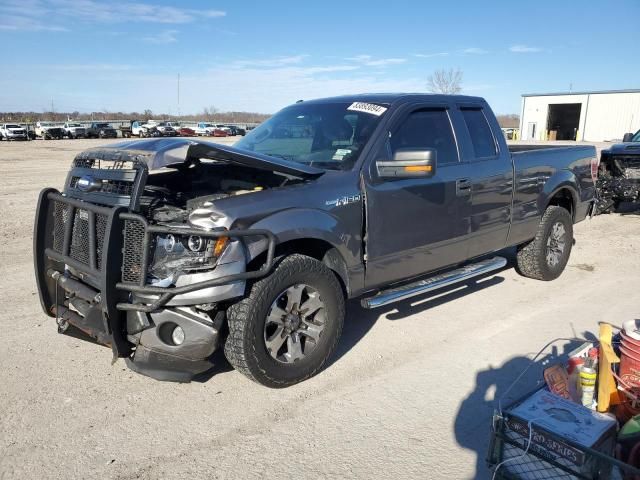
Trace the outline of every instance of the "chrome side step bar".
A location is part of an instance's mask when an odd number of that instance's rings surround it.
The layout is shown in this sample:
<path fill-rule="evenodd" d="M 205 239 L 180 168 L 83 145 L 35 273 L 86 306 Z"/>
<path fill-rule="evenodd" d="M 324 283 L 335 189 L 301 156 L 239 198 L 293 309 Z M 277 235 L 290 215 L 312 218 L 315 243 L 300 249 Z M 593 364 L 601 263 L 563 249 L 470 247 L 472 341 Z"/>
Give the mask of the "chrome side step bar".
<path fill-rule="evenodd" d="M 415 296 L 476 277 L 504 267 L 507 263 L 507 259 L 497 256 L 461 267 L 457 269 L 402 286 L 382 291 L 372 297 L 362 299 L 361 303 L 364 308 L 371 309 L 379 307 Z"/>

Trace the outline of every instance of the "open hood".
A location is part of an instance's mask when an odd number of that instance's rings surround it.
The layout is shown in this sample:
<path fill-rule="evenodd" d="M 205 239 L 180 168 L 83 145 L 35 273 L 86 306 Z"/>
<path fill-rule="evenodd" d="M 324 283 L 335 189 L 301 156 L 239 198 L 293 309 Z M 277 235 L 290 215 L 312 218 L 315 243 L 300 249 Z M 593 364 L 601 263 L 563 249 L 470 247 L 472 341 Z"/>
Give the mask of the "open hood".
<path fill-rule="evenodd" d="M 614 144 L 606 150 L 608 153 L 613 154 L 619 155 L 626 154 L 631 154 L 635 155 L 640 154 L 640 142 L 628 142 L 626 143 Z"/>
<path fill-rule="evenodd" d="M 174 166 L 190 161 L 203 158 L 238 164 L 263 170 L 272 171 L 307 179 L 317 178 L 326 172 L 322 169 L 250 151 L 206 141 L 174 138 L 159 138 L 145 140 L 129 141 L 91 149 L 82 152 L 75 158 L 144 161 L 151 170 Z"/>

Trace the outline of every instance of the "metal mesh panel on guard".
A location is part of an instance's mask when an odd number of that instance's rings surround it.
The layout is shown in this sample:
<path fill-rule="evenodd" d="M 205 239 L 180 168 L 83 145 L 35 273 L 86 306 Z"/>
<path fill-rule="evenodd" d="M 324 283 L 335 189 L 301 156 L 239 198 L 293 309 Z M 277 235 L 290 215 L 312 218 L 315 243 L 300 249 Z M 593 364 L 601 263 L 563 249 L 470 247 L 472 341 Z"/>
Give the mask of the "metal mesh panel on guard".
<path fill-rule="evenodd" d="M 138 283 L 142 279 L 143 245 L 144 247 L 145 228 L 144 224 L 138 221 L 128 219 L 125 223 L 124 235 L 125 233 L 124 244 L 122 274 L 122 282 L 133 283 Z"/>
<path fill-rule="evenodd" d="M 87 210 L 76 209 L 74 219 L 70 249 L 69 253 L 70 257 L 89 266 L 89 237 L 88 214 Z"/>
<path fill-rule="evenodd" d="M 65 225 L 68 219 L 69 211 L 69 206 L 60 202 L 54 202 L 54 219 L 53 242 L 53 249 L 57 252 L 62 254 L 63 252 L 64 237 Z"/>
<path fill-rule="evenodd" d="M 69 252 L 63 252 L 65 227 L 70 220 L 70 206 L 61 202 L 54 202 L 54 218 L 53 241 L 53 249 L 57 252 L 63 254 L 67 254 L 72 258 L 86 265 L 90 266 L 89 217 L 89 212 L 84 209 L 76 209 L 73 216 L 73 220 L 70 249 Z M 91 232 L 96 237 L 96 257 L 97 269 L 100 270 L 102 265 L 103 245 L 106 230 L 107 216 L 95 213 L 95 232 Z"/>
<path fill-rule="evenodd" d="M 106 231 L 107 221 L 107 217 L 103 215 L 96 215 L 96 219 L 97 257 L 97 267 L 99 270 L 102 268 L 103 248 L 103 244 Z"/>

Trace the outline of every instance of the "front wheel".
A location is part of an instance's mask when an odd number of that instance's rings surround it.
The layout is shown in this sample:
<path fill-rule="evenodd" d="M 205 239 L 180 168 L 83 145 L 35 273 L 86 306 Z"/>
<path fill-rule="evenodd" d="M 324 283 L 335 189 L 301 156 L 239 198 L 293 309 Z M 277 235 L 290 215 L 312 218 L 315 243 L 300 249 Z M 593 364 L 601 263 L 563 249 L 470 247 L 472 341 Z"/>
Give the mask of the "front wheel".
<path fill-rule="evenodd" d="M 559 277 L 564 270 L 568 261 L 573 244 L 573 223 L 571 215 L 566 209 L 558 206 L 548 206 L 540 222 L 536 236 L 532 241 L 518 248 L 517 257 L 517 269 L 523 276 L 546 281 L 553 280 Z"/>
<path fill-rule="evenodd" d="M 320 370 L 335 350 L 341 333 L 344 319 L 344 298 L 342 289 L 334 273 L 322 263 L 312 258 L 297 253 L 284 258 L 270 275 L 256 282 L 251 286 L 247 297 L 227 309 L 229 335 L 225 344 L 225 354 L 232 366 L 251 379 L 271 388 L 282 388 L 308 379 Z"/>

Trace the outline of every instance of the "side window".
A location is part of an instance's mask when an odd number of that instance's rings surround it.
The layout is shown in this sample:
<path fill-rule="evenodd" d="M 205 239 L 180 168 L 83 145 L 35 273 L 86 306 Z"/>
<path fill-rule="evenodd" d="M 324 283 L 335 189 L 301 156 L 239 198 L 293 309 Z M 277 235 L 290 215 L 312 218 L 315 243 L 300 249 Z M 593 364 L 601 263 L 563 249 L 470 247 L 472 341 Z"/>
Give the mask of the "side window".
<path fill-rule="evenodd" d="M 471 140 L 475 153 L 475 158 L 482 158 L 493 157 L 497 155 L 497 150 L 495 140 L 490 127 L 482 109 L 476 109 L 465 108 L 461 109 Z"/>
<path fill-rule="evenodd" d="M 421 149 L 430 148 L 436 150 L 436 160 L 438 165 L 444 165 L 458 162 L 458 154 L 450 120 L 447 111 L 443 109 L 423 109 L 412 112 L 391 135 L 389 145 L 392 156 L 397 149 L 410 148 Z"/>

